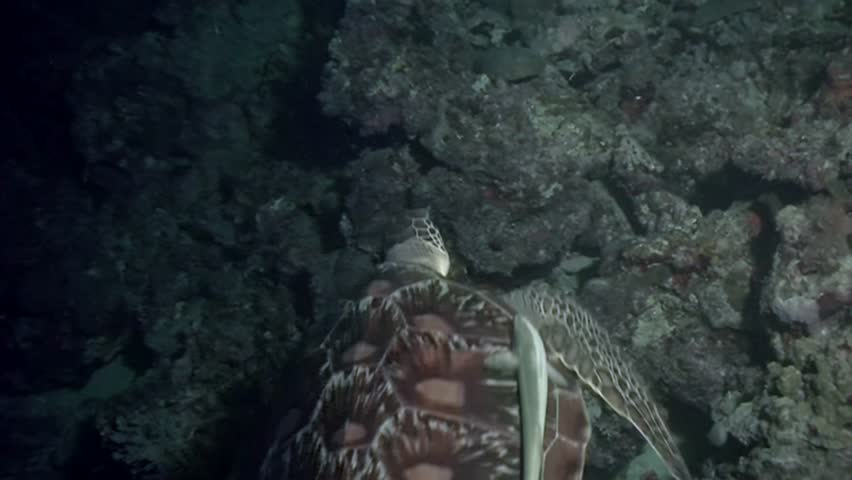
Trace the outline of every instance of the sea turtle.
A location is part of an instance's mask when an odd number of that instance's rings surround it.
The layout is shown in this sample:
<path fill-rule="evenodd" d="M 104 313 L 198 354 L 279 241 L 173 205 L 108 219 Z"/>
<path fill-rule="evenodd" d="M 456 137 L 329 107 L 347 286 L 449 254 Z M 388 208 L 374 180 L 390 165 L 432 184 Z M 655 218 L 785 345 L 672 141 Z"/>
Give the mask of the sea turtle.
<path fill-rule="evenodd" d="M 408 238 L 390 248 L 376 278 L 367 286 L 362 300 L 350 304 L 320 347 L 321 359 L 314 373 L 308 361 L 304 367 L 313 380 L 293 392 L 302 402 L 302 421 L 293 409 L 261 466 L 261 479 L 469 480 L 482 479 L 564 480 L 582 478 L 590 427 L 580 387 L 585 384 L 634 425 L 665 462 L 675 479 L 690 480 L 690 475 L 659 410 L 618 349 L 588 313 L 571 300 L 540 289 L 528 289 L 503 296 L 447 279 L 450 263 L 443 239 L 425 212 L 412 215 Z"/>

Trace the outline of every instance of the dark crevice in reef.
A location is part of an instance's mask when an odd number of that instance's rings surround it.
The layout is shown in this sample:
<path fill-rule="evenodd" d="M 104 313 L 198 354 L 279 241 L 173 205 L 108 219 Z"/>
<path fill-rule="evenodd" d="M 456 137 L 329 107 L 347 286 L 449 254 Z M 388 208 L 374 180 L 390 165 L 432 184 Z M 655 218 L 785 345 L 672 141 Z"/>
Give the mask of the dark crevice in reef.
<path fill-rule="evenodd" d="M 535 280 L 548 277 L 558 265 L 562 255 L 558 255 L 549 261 L 540 263 L 519 265 L 507 273 L 503 272 L 488 272 L 481 270 L 470 264 L 465 264 L 464 268 L 456 270 L 463 273 L 454 276 L 455 280 L 468 283 L 472 285 L 477 285 L 508 291 L 523 287 Z M 499 250 L 499 245 L 494 245 L 495 249 Z"/>
<path fill-rule="evenodd" d="M 301 1 L 301 5 L 306 27 L 309 31 L 302 37 L 306 39 L 299 47 L 299 72 L 286 76 L 287 80 L 275 82 L 268 84 L 280 107 L 272 121 L 272 130 L 276 134 L 266 141 L 265 148 L 266 152 L 307 169 L 327 169 L 341 166 L 359 150 L 361 141 L 356 130 L 341 119 L 325 115 L 318 96 L 323 87 L 322 74 L 329 57 L 328 44 L 334 32 L 334 27 L 343 15 L 345 4 L 344 0 L 335 0 L 323 2 Z"/>
<path fill-rule="evenodd" d="M 265 151 L 273 156 L 286 160 L 306 169 L 328 169 L 343 166 L 349 159 L 354 158 L 360 144 L 357 132 L 340 119 L 324 115 L 317 96 L 321 86 L 318 71 L 315 75 L 310 71 L 321 66 L 319 61 L 312 59 L 309 64 L 303 66 L 304 74 L 293 75 L 293 80 L 285 82 L 275 88 L 277 101 L 282 107 L 276 114 L 272 122 L 272 130 L 276 133 L 266 142 Z M 313 82 L 304 81 L 305 76 L 312 78 Z"/>
<path fill-rule="evenodd" d="M 749 289 L 742 311 L 747 334 L 751 345 L 749 353 L 753 362 L 757 365 L 763 365 L 773 357 L 767 334 L 769 324 L 772 320 L 772 315 L 761 311 L 761 299 L 765 281 L 771 273 L 773 258 L 780 242 L 780 236 L 775 227 L 773 214 L 784 205 L 801 203 L 807 198 L 808 192 L 800 186 L 788 182 L 768 181 L 729 164 L 717 173 L 710 175 L 696 186 L 696 192 L 689 200 L 705 213 L 714 210 L 728 209 L 734 202 L 749 202 L 750 208 L 759 219 L 761 227 L 759 233 L 752 240 L 750 246 L 750 254 L 755 267 L 751 277 Z"/>
<path fill-rule="evenodd" d="M 323 87 L 322 76 L 330 57 L 327 47 L 338 21 L 342 17 L 346 1 L 318 2 L 305 0 L 301 2 L 306 23 L 312 30 L 304 37 L 310 39 L 301 46 L 300 74 L 289 76 L 287 81 L 268 86 L 273 89 L 281 107 L 273 120 L 273 129 L 277 134 L 264 145 L 267 152 L 305 168 L 327 170 L 341 167 L 363 150 L 399 147 L 408 144 L 420 165 L 422 174 L 437 165 L 447 167 L 434 159 L 430 160 L 425 156 L 417 155 L 417 149 L 427 152 L 410 138 L 400 125 L 392 125 L 383 133 L 364 135 L 342 118 L 329 116 L 324 113 L 319 97 Z"/>
<path fill-rule="evenodd" d="M 711 445 L 707 435 L 713 426 L 712 420 L 706 413 L 695 407 L 679 401 L 673 397 L 669 397 L 664 405 L 671 419 L 681 419 L 682 421 L 670 422 L 670 427 L 675 435 L 685 440 L 681 446 L 681 450 L 687 464 L 692 472 L 699 470 L 700 463 L 708 458 L 713 458 L 715 462 L 724 463 L 735 462 L 739 458 L 747 454 L 750 449 L 729 436 L 728 440 L 721 448 Z"/>
<path fill-rule="evenodd" d="M 418 142 L 410 142 L 409 146 L 413 159 L 419 164 L 419 173 L 425 175 L 435 168 L 443 168 L 449 171 L 460 174 L 465 173 L 460 169 L 442 161 L 433 155 L 428 149 Z"/>
<path fill-rule="evenodd" d="M 483 279 L 491 285 L 495 285 L 502 289 L 509 290 L 516 289 L 527 285 L 534 280 L 548 277 L 554 269 L 558 266 L 560 256 L 551 261 L 539 264 L 521 265 L 513 269 L 509 275 L 495 274 L 476 274 L 477 278 Z"/>
<path fill-rule="evenodd" d="M 311 289 L 311 274 L 308 270 L 303 270 L 291 275 L 287 279 L 287 286 L 292 296 L 292 303 L 294 310 L 299 317 L 307 320 L 309 324 L 313 323 L 314 302 L 313 293 Z"/>
<path fill-rule="evenodd" d="M 334 0 L 323 2 L 300 0 L 305 23 L 309 31 L 303 37 L 307 39 L 300 47 L 299 74 L 287 76 L 287 80 L 269 85 L 281 106 L 273 121 L 273 130 L 276 134 L 266 141 L 265 150 L 271 154 L 310 170 L 333 170 L 343 166 L 361 151 L 395 147 L 412 143 L 402 126 L 392 124 L 385 132 L 366 135 L 358 131 L 357 124 L 348 123 L 344 118 L 326 115 L 320 100 L 320 94 L 323 89 L 323 72 L 330 59 L 328 45 L 345 10 L 345 0 Z"/>
<path fill-rule="evenodd" d="M 133 476 L 124 465 L 113 459 L 113 453 L 104 442 L 96 427 L 94 419 L 89 419 L 80 423 L 77 427 L 72 449 L 66 461 L 62 466 L 62 472 L 65 478 L 71 479 L 78 478 L 85 478 L 93 480 L 132 480 Z"/>
<path fill-rule="evenodd" d="M 314 218 L 319 229 L 321 246 L 320 247 L 322 253 L 329 253 L 346 247 L 346 239 L 340 229 L 340 220 L 343 212 L 341 207 L 325 210 L 319 210 L 308 204 L 304 209 L 309 216 Z M 332 189 L 339 194 L 341 198 L 346 198 L 337 181 Z"/>
<path fill-rule="evenodd" d="M 147 345 L 145 341 L 145 337 L 141 327 L 136 323 L 131 331 L 127 342 L 121 353 L 124 364 L 138 375 L 141 376 L 154 366 L 157 359 L 156 352 Z"/>
<path fill-rule="evenodd" d="M 690 470 L 695 471 L 697 462 L 705 458 L 713 449 L 709 443 L 706 435 L 712 426 L 712 420 L 703 412 L 698 409 L 683 402 L 679 402 L 673 397 L 668 397 L 664 406 L 668 413 L 670 419 L 681 419 L 685 421 L 669 422 L 670 427 L 675 435 L 686 440 L 681 447 L 681 452 Z"/>
<path fill-rule="evenodd" d="M 630 194 L 620 183 L 616 178 L 611 176 L 602 179 L 602 183 L 607 191 L 614 200 L 624 214 L 634 234 L 642 236 L 647 235 L 647 229 L 642 225 L 637 216 L 634 209 L 634 204 Z"/>
<path fill-rule="evenodd" d="M 775 197 L 783 204 L 793 204 L 802 202 L 809 195 L 803 188 L 790 182 L 768 181 L 757 175 L 745 171 L 731 164 L 727 165 L 718 171 L 705 177 L 696 185 L 695 193 L 687 200 L 701 209 L 703 214 L 713 210 L 726 210 L 736 201 L 750 202 L 770 194 Z"/>
<path fill-rule="evenodd" d="M 771 207 L 759 201 L 752 204 L 751 209 L 760 219 L 762 226 L 760 233 L 751 241 L 750 252 L 754 266 L 750 280 L 749 291 L 743 306 L 743 316 L 745 325 L 751 344 L 749 351 L 752 361 L 759 365 L 767 363 L 772 357 L 772 352 L 767 333 L 767 328 L 772 316 L 762 312 L 760 304 L 765 280 L 771 273 L 774 255 L 780 243 L 780 235 L 775 228 L 774 217 Z"/>

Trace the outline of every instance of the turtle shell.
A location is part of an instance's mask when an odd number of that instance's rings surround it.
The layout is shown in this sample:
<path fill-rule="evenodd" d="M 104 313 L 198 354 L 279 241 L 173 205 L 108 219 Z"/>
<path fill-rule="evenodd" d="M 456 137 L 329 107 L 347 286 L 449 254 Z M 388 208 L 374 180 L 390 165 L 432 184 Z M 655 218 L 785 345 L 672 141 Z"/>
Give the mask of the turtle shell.
<path fill-rule="evenodd" d="M 269 452 L 262 468 L 262 479 L 376 479 L 435 480 L 518 479 L 521 475 L 521 428 L 517 374 L 511 366 L 513 327 L 513 311 L 487 293 L 422 271 L 393 269 L 367 285 L 363 300 L 348 307 L 321 346 L 323 358 L 304 390 L 292 392 L 304 399 L 301 417 L 293 411 Z M 579 385 L 550 386 L 548 396 L 543 471 L 545 479 L 581 479 L 590 430 Z"/>

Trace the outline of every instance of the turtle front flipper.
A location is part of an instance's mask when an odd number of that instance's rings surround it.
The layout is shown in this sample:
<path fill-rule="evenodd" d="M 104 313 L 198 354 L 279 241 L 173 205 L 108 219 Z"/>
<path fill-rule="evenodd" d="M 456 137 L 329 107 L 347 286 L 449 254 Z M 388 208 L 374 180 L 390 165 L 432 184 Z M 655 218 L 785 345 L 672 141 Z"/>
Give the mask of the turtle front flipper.
<path fill-rule="evenodd" d="M 662 459 L 673 476 L 680 480 L 690 480 L 691 476 L 674 439 L 665 422 L 656 404 L 648 393 L 646 386 L 634 372 L 623 354 L 608 335 L 590 315 L 572 300 L 555 296 L 540 289 L 532 288 L 510 294 L 506 300 L 521 314 L 526 315 L 538 330 L 549 354 L 565 367 L 573 372 L 620 415 L 630 421 Z"/>

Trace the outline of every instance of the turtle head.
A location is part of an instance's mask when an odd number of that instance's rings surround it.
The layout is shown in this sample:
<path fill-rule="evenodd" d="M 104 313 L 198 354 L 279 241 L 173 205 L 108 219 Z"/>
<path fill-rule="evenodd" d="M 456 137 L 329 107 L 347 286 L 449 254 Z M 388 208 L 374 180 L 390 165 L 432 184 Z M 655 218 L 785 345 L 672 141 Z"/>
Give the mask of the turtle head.
<path fill-rule="evenodd" d="M 443 277 L 448 274 L 450 266 L 450 259 L 440 232 L 431 220 L 428 210 L 419 210 L 410 213 L 406 235 L 402 241 L 393 245 L 386 253 L 385 266 L 422 268 L 435 273 Z"/>

